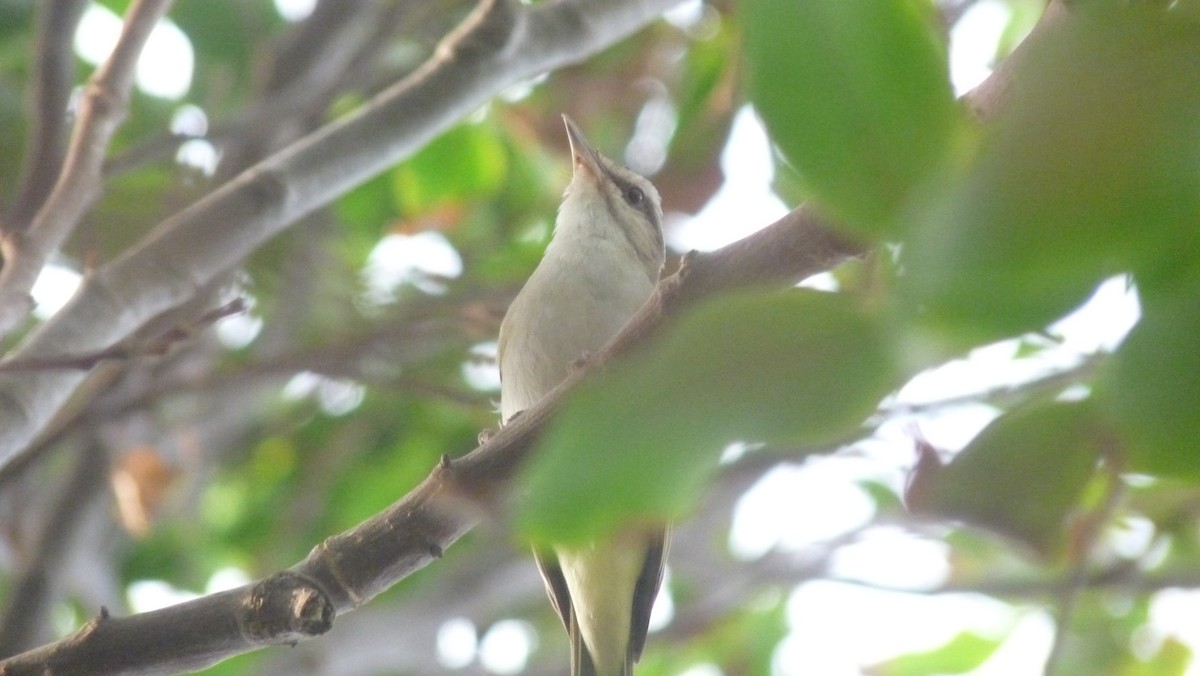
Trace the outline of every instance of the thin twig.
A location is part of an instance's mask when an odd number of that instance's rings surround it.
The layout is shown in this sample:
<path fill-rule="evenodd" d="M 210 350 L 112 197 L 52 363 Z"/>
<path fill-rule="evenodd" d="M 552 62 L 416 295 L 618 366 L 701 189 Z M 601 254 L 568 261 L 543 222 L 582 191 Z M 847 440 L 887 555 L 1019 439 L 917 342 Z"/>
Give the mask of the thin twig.
<path fill-rule="evenodd" d="M 629 0 L 599 3 L 576 0 L 531 5 L 512 0 L 484 0 L 459 29 L 450 34 L 423 66 L 355 113 L 341 117 L 239 175 L 163 223 L 134 246 L 87 277 L 72 303 L 32 334 L 13 354 L 18 358 L 87 353 L 119 343 L 155 317 L 184 304 L 243 261 L 253 250 L 309 213 L 403 159 L 513 83 L 585 58 L 649 23 L 676 0 Z M 0 465 L 28 444 L 84 378 L 79 372 L 59 371 L 37 377 L 0 374 Z"/>
<path fill-rule="evenodd" d="M 1070 574 L 1058 590 L 1058 601 L 1055 620 L 1056 632 L 1043 670 L 1044 676 L 1052 676 L 1059 672 L 1070 633 L 1070 625 L 1080 594 L 1088 585 L 1092 555 L 1105 526 L 1110 523 L 1123 496 L 1125 485 L 1118 468 L 1111 462 L 1117 455 L 1108 453 L 1109 462 L 1104 463 L 1104 474 L 1107 484 L 1102 503 L 1079 524 L 1074 545 L 1074 561 Z"/>
<path fill-rule="evenodd" d="M 62 169 L 52 191 L 37 213 L 27 231 L 7 233 L 0 243 L 0 252 L 4 255 L 5 265 L 0 274 L 0 339 L 12 331 L 26 316 L 32 306 L 29 290 L 48 259 L 75 228 L 101 191 L 101 174 L 103 159 L 111 139 L 127 112 L 138 58 L 151 32 L 170 5 L 172 0 L 135 0 L 128 11 L 119 40 L 109 58 L 88 81 Z"/>
<path fill-rule="evenodd" d="M 151 139 L 113 156 L 104 162 L 102 169 L 105 179 L 111 179 L 137 170 L 152 164 L 172 160 L 185 143 L 194 140 L 212 140 L 214 135 L 199 135 L 169 131 L 163 135 Z"/>
<path fill-rule="evenodd" d="M 666 280 L 649 302 L 589 366 L 573 373 L 543 399 L 464 457 L 439 463 L 425 481 L 386 510 L 350 530 L 328 538 L 296 565 L 249 585 L 144 614 L 119 619 L 102 614 L 65 640 L 10 659 L 0 666 L 24 673 L 43 673 L 50 668 L 88 668 L 134 673 L 199 668 L 232 655 L 270 644 L 291 644 L 329 631 L 335 616 L 358 608 L 402 578 L 431 563 L 486 515 L 484 510 L 502 496 L 564 398 L 605 359 L 625 351 L 658 327 L 663 313 L 709 295 L 750 284 L 782 285 L 837 264 L 860 249 L 831 232 L 810 209 L 800 208 L 751 238 L 693 260 L 686 275 Z M 251 205 L 236 211 L 240 250 L 202 251 L 216 271 L 226 271 L 267 235 L 281 230 L 287 217 L 299 217 L 360 176 L 358 167 L 350 168 L 349 153 L 322 160 L 339 168 L 338 184 L 315 196 L 320 179 L 335 180 L 328 172 L 299 171 L 288 160 L 304 157 L 322 146 L 310 141 L 249 173 L 229 191 L 214 193 L 213 202 L 253 197 Z M 484 3 L 475 18 L 439 48 L 436 60 L 414 80 L 421 94 L 445 64 L 474 64 L 469 73 L 477 95 L 496 83 L 481 77 L 478 56 L 498 47 L 503 55 L 517 53 L 523 45 L 513 39 L 514 18 L 526 22 L 518 35 L 530 35 L 543 46 L 557 34 L 537 32 L 530 16 L 567 8 L 577 26 L 583 13 L 611 4 L 564 2 L 540 5 Z M 192 212 L 155 234 L 144 248 L 120 260 L 108 274 L 121 279 L 142 279 L 128 261 L 141 255 L 170 252 L 175 239 L 209 222 Z M 134 330 L 147 318 L 184 301 L 189 288 L 208 281 L 209 269 L 192 265 L 188 279 L 156 294 L 155 302 L 138 308 L 123 307 L 125 329 Z M 318 137 L 325 140 L 347 130 L 360 130 L 365 116 L 348 118 Z M 646 8 L 627 9 L 621 25 L 632 28 Z M 40 335 L 63 339 L 64 328 L 46 327 Z M 47 413 L 29 415 L 24 425 L 38 427 Z M 30 435 L 25 429 L 6 440 L 15 446 Z M 261 222 L 254 219 L 265 202 L 271 208 Z M 394 125 L 405 121 L 385 115 L 379 121 Z M 157 267 L 173 257 L 151 257 Z M 203 238 L 186 239 L 195 250 Z M 105 336 L 119 335 L 117 328 L 108 327 Z M 251 227 L 262 230 L 253 236 L 243 234 Z M 244 185 L 248 195 L 234 194 Z M 115 286 L 99 288 L 111 295 Z M 588 35 L 571 36 L 576 43 Z"/>
<path fill-rule="evenodd" d="M 23 372 L 58 369 L 90 370 L 102 362 L 116 360 L 128 360 L 146 356 L 163 356 L 175 345 L 187 339 L 221 319 L 245 311 L 246 305 L 244 299 L 238 298 L 220 307 L 205 313 L 191 324 L 172 328 L 151 340 L 119 344 L 88 353 L 73 355 L 60 355 L 0 361 L 0 372 Z"/>
<path fill-rule="evenodd" d="M 1081 362 L 1065 369 L 1049 371 L 1033 379 L 1016 384 L 1006 384 L 987 389 L 945 397 L 930 401 L 911 404 L 889 404 L 881 406 L 876 415 L 878 417 L 912 416 L 930 413 L 962 405 L 976 403 L 987 403 L 1003 408 L 1009 408 L 1015 403 L 1060 391 L 1078 383 L 1087 382 L 1102 362 L 1110 355 L 1106 352 L 1098 351 L 1084 355 Z"/>
<path fill-rule="evenodd" d="M 853 578 L 825 577 L 830 581 L 877 591 L 893 593 L 897 592 L 929 596 L 970 593 L 982 594 L 1000 599 L 1027 600 L 1039 601 L 1060 593 L 1063 587 L 1062 577 L 1014 574 L 1009 576 L 975 576 L 928 588 L 917 588 L 880 584 Z M 1193 566 L 1181 565 L 1168 570 L 1148 571 L 1136 561 L 1120 561 L 1102 569 L 1090 571 L 1084 575 L 1078 586 L 1083 590 L 1115 590 L 1125 594 L 1148 594 L 1170 588 L 1200 588 L 1200 571 Z"/>

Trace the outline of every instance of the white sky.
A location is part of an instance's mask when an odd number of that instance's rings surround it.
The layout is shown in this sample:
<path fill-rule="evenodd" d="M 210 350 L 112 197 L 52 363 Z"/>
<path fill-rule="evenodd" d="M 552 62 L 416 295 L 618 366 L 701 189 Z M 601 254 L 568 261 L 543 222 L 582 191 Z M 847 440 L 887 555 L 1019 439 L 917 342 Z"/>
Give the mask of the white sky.
<path fill-rule="evenodd" d="M 789 598 L 787 616 L 791 632 L 774 655 L 774 674 L 860 675 L 866 665 L 903 654 L 936 648 L 964 630 L 1008 638 L 1002 647 L 974 676 L 1039 673 L 1052 641 L 1053 624 L 1045 611 L 969 594 L 937 595 L 880 591 L 853 584 L 819 581 L 796 586 Z M 856 483 L 868 478 L 898 486 L 912 461 L 911 422 L 938 448 L 959 449 L 996 414 L 986 405 L 969 405 L 884 426 L 856 458 L 833 458 L 772 470 L 739 503 L 729 546 L 734 555 L 749 560 L 773 549 L 798 550 L 868 525 L 874 514 L 873 504 Z M 1086 352 L 1115 346 L 1137 319 L 1137 299 L 1119 279 L 1103 285 L 1089 305 L 1050 329 L 1062 337 L 1062 345 L 1034 359 L 1015 359 L 1015 341 L 980 348 L 966 357 L 915 377 L 898 395 L 896 404 L 927 402 L 1021 380 L 1077 362 Z M 721 160 L 728 180 L 699 214 L 689 218 L 672 215 L 668 225 L 669 244 L 676 250 L 711 250 L 743 237 L 783 215 L 787 208 L 770 190 L 772 168 L 768 140 L 752 110 L 739 110 Z M 891 528 L 868 528 L 859 542 L 840 551 L 831 562 L 832 572 L 848 579 L 917 591 L 938 586 L 949 572 L 948 546 Z M 433 293 L 440 289 L 438 278 L 461 275 L 462 260 L 440 233 L 385 237 L 364 269 L 370 303 L 387 302 L 399 284 L 416 284 Z M 498 623 L 481 636 L 467 619 L 452 618 L 443 627 L 435 646 L 442 664 L 450 671 L 478 661 L 494 674 L 519 673 L 538 638 L 532 628 L 517 620 Z M 982 0 L 969 11 L 951 32 L 951 80 L 961 94 L 985 77 L 1009 12 L 1002 2 Z M 137 86 L 150 95 L 178 101 L 190 88 L 194 56 L 186 36 L 168 20 L 154 31 L 137 71 Z M 1167 591 L 1156 595 L 1147 630 L 1150 644 L 1172 634 L 1200 651 L 1200 592 Z M 94 3 L 86 10 L 75 42 L 78 54 L 96 64 L 112 50 L 121 19 Z M 345 413 L 362 400 L 361 387 L 301 374 L 288 386 L 289 396 L 319 396 L 334 412 Z M 73 291 L 79 276 L 65 268 L 50 266 L 33 289 L 40 317 L 52 315 Z M 646 134 L 628 150 L 646 162 L 662 161 L 651 139 L 658 130 L 674 127 L 674 111 L 661 105 L 637 121 Z M 142 581 L 128 590 L 133 610 L 148 610 L 192 595 L 155 581 Z M 486 390 L 498 387 L 493 368 L 476 362 L 463 367 L 470 382 Z M 296 21 L 310 13 L 316 0 L 274 0 L 281 16 Z M 702 20 L 698 1 L 692 0 L 671 16 L 675 23 Z M 258 327 L 229 325 L 225 330 L 231 343 L 252 339 Z M 204 168 L 215 161 L 202 146 L 180 159 Z M 213 587 L 236 584 L 245 574 L 225 569 Z M 656 627 L 669 620 L 673 610 L 668 598 L 654 618 Z M 711 665 L 697 665 L 688 676 L 713 676 L 721 673 Z M 478 354 L 494 354 L 494 342 L 477 345 Z M 771 516 L 783 513 L 809 516 L 785 522 Z"/>

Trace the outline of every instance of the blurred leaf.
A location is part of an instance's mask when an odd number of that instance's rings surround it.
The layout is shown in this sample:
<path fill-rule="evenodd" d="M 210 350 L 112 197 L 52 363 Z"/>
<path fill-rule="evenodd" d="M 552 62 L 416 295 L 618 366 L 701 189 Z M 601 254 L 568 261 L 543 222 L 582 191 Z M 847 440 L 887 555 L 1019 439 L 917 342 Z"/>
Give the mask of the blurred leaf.
<path fill-rule="evenodd" d="M 1122 431 L 1128 470 L 1194 479 L 1200 478 L 1200 351 L 1197 347 L 1197 338 L 1200 334 L 1200 284 L 1191 284 L 1182 288 L 1142 291 L 1143 316 L 1114 356 L 1097 382 L 1097 397 L 1107 408 Z"/>
<path fill-rule="evenodd" d="M 1142 656 L 1131 654 L 1130 646 L 1142 642 L 1150 622 L 1148 596 L 1126 597 L 1119 603 L 1100 595 L 1085 594 L 1080 596 L 1068 625 L 1060 630 L 1066 633 L 1064 638 L 1068 649 L 1064 650 L 1057 666 L 1057 672 L 1065 674 L 1111 674 L 1115 676 L 1127 674 L 1128 669 L 1144 663 Z"/>
<path fill-rule="evenodd" d="M 446 449 L 470 446 L 477 431 L 470 420 L 457 411 L 451 414 L 434 401 L 399 401 L 392 397 L 379 397 L 367 404 L 380 416 L 390 409 L 395 419 L 387 425 L 366 426 L 348 437 L 342 432 L 337 436 L 346 437 L 338 446 L 356 449 L 336 480 L 323 528 L 330 532 L 347 528 L 371 516 L 399 498 L 429 475 Z"/>
<path fill-rule="evenodd" d="M 723 665 L 725 673 L 764 674 L 772 672 L 772 662 L 775 648 L 789 632 L 786 605 L 782 596 L 779 601 L 765 608 L 747 608 L 723 621 L 706 638 L 703 647 L 711 662 Z"/>
<path fill-rule="evenodd" d="M 1027 35 L 1043 14 L 1046 8 L 1046 2 L 1042 0 L 1008 0 L 1004 3 L 1011 13 L 1000 37 L 995 56 L 996 61 L 1000 61 L 1012 52 Z"/>
<path fill-rule="evenodd" d="M 1055 402 L 1033 405 L 1010 412 L 993 421 L 948 464 L 925 477 L 919 499 L 908 503 L 914 512 L 965 521 L 1026 543 L 1043 556 L 1050 557 L 1063 548 L 1066 521 L 1092 475 L 1107 433 L 1092 403 L 1086 402 Z"/>
<path fill-rule="evenodd" d="M 698 664 L 720 664 L 722 673 L 735 674 L 770 674 L 775 647 L 789 633 L 786 598 L 784 594 L 757 594 L 736 611 L 712 621 L 702 634 L 693 638 L 684 646 L 677 646 L 669 650 L 657 649 L 653 639 L 648 643 L 646 656 L 638 663 L 637 674 L 682 674 Z M 695 590 L 702 596 L 708 596 L 710 589 Z"/>
<path fill-rule="evenodd" d="M 270 2 L 245 2 L 241 0 L 207 0 L 202 3 L 174 3 L 169 16 L 186 35 L 195 53 L 196 75 L 193 88 L 196 99 L 209 103 L 211 94 L 227 97 L 232 86 L 237 91 L 247 91 L 251 88 L 253 75 L 262 73 L 261 64 L 254 64 L 255 57 L 286 24 Z"/>
<path fill-rule="evenodd" d="M 283 552 L 277 551 L 280 534 L 275 527 L 280 515 L 279 508 L 294 489 L 298 460 L 298 448 L 293 437 L 268 436 L 260 439 L 250 451 L 245 463 L 215 478 L 205 489 L 202 506 L 202 521 L 212 534 L 230 547 L 245 552 L 266 552 L 265 556 L 277 556 Z"/>
<path fill-rule="evenodd" d="M 201 589 L 207 574 L 198 570 L 195 561 L 199 543 L 179 526 L 173 525 L 156 528 L 148 537 L 138 541 L 137 546 L 129 549 L 121 563 L 121 576 L 125 583 L 145 579 L 163 580 L 182 588 Z"/>
<path fill-rule="evenodd" d="M 792 0 L 764 0 L 745 4 L 746 43 L 750 97 L 785 156 L 797 168 L 822 208 L 858 227 L 877 233 L 887 231 L 912 191 L 940 167 L 957 134 L 960 117 L 949 86 L 945 50 L 935 36 L 928 4 L 901 0 L 842 0 L 838 2 L 796 2 Z"/>
<path fill-rule="evenodd" d="M 0 134 L 0 157 L 12 158 L 8 162 L 0 162 L 0 203 L 6 208 L 15 197 L 20 185 L 20 164 L 18 160 L 26 150 L 25 146 L 27 130 L 22 95 L 17 87 L 5 77 L 0 77 L 0 128 L 7 129 L 8 133 Z M 4 40 L 0 37 L 0 46 Z"/>
<path fill-rule="evenodd" d="M 179 189 L 179 173 L 175 167 L 150 167 L 115 177 L 107 183 L 107 191 L 89 218 L 74 235 L 67 248 L 67 252 L 81 258 L 87 255 L 98 256 L 101 261 L 111 259 L 129 247 L 153 228 L 164 215 L 170 212 L 173 201 L 172 191 Z"/>
<path fill-rule="evenodd" d="M 939 199 L 911 218 L 912 232 L 905 245 L 902 308 L 918 312 L 929 325 L 960 347 L 1041 328 L 1079 304 L 1106 277 L 1135 268 L 1158 269 L 1174 251 L 1195 249 L 1195 224 L 1200 214 L 1200 191 L 1195 190 L 1200 167 L 1200 145 L 1180 142 L 1200 134 L 1200 27 L 1176 20 L 1150 3 L 1110 3 L 1074 13 L 1051 35 L 1026 51 L 1013 73 L 1012 101 L 988 129 L 976 161 Z"/>
<path fill-rule="evenodd" d="M 245 674 L 262 673 L 261 664 L 270 657 L 269 653 L 260 650 L 241 654 L 222 661 L 204 670 L 205 676 L 244 676 Z"/>
<path fill-rule="evenodd" d="M 970 671 L 978 667 L 992 655 L 1003 641 L 1003 638 L 988 638 L 969 632 L 963 632 L 941 647 L 925 652 L 904 655 L 867 669 L 867 673 L 873 676 L 924 676 L 930 674 L 958 674 Z"/>
<path fill-rule="evenodd" d="M 686 56 L 677 99 L 679 130 L 688 130 L 700 122 L 715 104 L 714 99 L 719 88 L 726 84 L 730 73 L 737 62 L 729 57 L 731 52 L 741 47 L 737 42 L 738 33 L 731 29 L 731 21 L 715 18 L 716 29 L 713 35 L 702 40 L 692 42 Z M 687 152 L 688 148 L 680 148 L 680 151 Z"/>
<path fill-rule="evenodd" d="M 715 465 L 722 446 L 736 439 L 797 444 L 825 444 L 851 434 L 898 379 L 889 358 L 880 326 L 846 297 L 803 290 L 722 297 L 694 309 L 665 331 L 655 345 L 625 361 L 576 392 L 547 434 L 524 479 L 528 492 L 520 516 L 525 532 L 537 538 L 558 541 L 587 538 L 619 520 L 638 517 L 678 515 L 692 504 Z"/>
<path fill-rule="evenodd" d="M 508 165 L 504 144 L 489 124 L 462 124 L 442 135 L 392 172 L 393 188 L 399 211 L 403 214 L 410 215 L 422 213 L 449 201 L 472 199 L 483 200 L 503 187 Z"/>
<path fill-rule="evenodd" d="M 131 3 L 131 0 L 96 0 L 97 3 L 111 10 L 119 16 L 123 16 Z"/>
<path fill-rule="evenodd" d="M 377 240 L 386 223 L 397 215 L 391 195 L 391 179 L 385 174 L 381 174 L 361 184 L 349 192 L 341 196 L 334 204 L 339 221 L 354 230 L 356 234 L 367 240 Z"/>
<path fill-rule="evenodd" d="M 468 206 L 463 217 L 446 234 L 460 251 L 480 253 L 467 264 L 485 280 L 511 282 L 515 279 L 522 281 L 529 275 L 543 254 L 563 191 L 570 179 L 569 156 L 565 153 L 553 153 L 529 135 L 529 131 L 514 123 L 497 129 L 496 134 L 503 143 L 506 157 L 502 188 L 485 200 L 478 200 Z M 545 233 L 545 238 L 539 237 L 538 246 L 531 247 L 528 235 L 532 228 Z"/>
<path fill-rule="evenodd" d="M 1119 672 L 1121 676 L 1182 676 L 1187 673 L 1193 662 L 1193 652 L 1189 646 L 1173 636 L 1167 636 L 1163 641 L 1157 652 L 1147 660 L 1137 659 L 1127 659 L 1123 669 Z"/>

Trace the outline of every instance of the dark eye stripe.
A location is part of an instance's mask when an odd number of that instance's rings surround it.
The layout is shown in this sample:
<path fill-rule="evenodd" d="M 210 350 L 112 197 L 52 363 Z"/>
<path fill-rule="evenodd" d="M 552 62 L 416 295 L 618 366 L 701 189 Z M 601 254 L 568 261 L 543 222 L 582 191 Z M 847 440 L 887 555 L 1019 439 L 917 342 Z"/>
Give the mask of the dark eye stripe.
<path fill-rule="evenodd" d="M 644 250 L 638 245 L 640 238 L 637 232 L 625 232 L 626 239 L 633 245 L 638 257 L 644 261 L 651 263 L 655 260 L 656 256 L 661 257 L 661 251 L 664 243 L 664 239 L 660 220 L 650 204 L 650 200 L 644 199 L 639 207 L 635 207 L 645 218 L 646 222 L 650 227 L 650 233 L 654 246 L 658 253 Z M 644 227 L 627 223 L 627 219 L 621 218 L 616 197 L 609 192 L 603 202 L 614 221 L 624 229 L 634 228 L 640 232 L 645 233 Z M 607 173 L 616 187 L 622 191 L 620 201 L 625 202 L 624 193 L 628 187 L 636 187 L 612 173 Z"/>
<path fill-rule="evenodd" d="M 639 211 L 644 215 L 648 221 L 654 225 L 656 229 L 661 227 L 653 208 L 642 189 L 636 186 L 615 173 L 606 171 L 607 176 L 619 189 L 625 202 Z M 640 201 L 634 202 L 630 201 L 629 196 L 632 191 L 636 191 L 641 197 Z"/>

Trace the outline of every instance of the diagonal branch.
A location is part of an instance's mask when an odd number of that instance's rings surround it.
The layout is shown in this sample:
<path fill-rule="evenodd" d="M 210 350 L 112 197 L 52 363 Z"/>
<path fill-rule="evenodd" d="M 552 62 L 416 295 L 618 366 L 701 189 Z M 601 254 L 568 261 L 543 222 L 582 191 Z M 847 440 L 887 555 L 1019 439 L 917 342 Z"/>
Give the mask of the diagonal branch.
<path fill-rule="evenodd" d="M 246 311 L 246 302 L 239 297 L 218 308 L 208 311 L 187 325 L 175 326 L 156 336 L 134 340 L 128 339 L 92 353 L 63 355 L 41 358 L 0 360 L 0 372 L 16 372 L 61 369 L 72 369 L 90 371 L 104 361 L 127 361 L 146 356 L 164 356 L 177 344 L 185 341 L 220 320 Z"/>
<path fill-rule="evenodd" d="M 42 4 L 39 10 L 34 70 L 31 80 L 28 117 L 29 146 L 23 158 L 22 183 L 6 220 L 0 227 L 5 232 L 20 232 L 25 230 L 52 189 L 61 167 L 65 134 L 65 118 L 69 96 L 74 80 L 73 34 L 86 5 L 86 0 L 52 0 Z"/>
<path fill-rule="evenodd" d="M 291 643 L 327 632 L 337 615 L 354 610 L 408 575 L 427 565 L 483 518 L 483 506 L 499 503 L 509 482 L 526 459 L 547 422 L 573 388 L 608 359 L 643 340 L 660 324 L 662 317 L 704 297 L 749 284 L 784 285 L 831 268 L 861 250 L 835 233 L 809 209 L 802 206 L 759 233 L 718 251 L 693 257 L 687 267 L 661 283 L 651 301 L 589 365 L 576 371 L 535 406 L 527 410 L 470 453 L 453 462 L 447 456 L 424 482 L 383 512 L 351 530 L 328 538 L 295 566 L 250 585 L 153 612 L 117 619 L 103 614 L 66 639 L 0 662 L 0 672 L 11 674 L 68 672 L 85 667 L 101 672 L 144 673 L 197 669 L 234 655 L 268 645 Z"/>
<path fill-rule="evenodd" d="M 117 619 L 102 613 L 70 637 L 0 662 L 0 674 L 69 673 L 80 668 L 133 674 L 198 669 L 235 655 L 269 645 L 288 644 L 328 632 L 336 616 L 354 610 L 399 581 L 432 562 L 484 517 L 484 508 L 500 502 L 509 483 L 528 457 L 546 425 L 573 389 L 610 359 L 648 339 L 666 317 L 703 298 L 749 285 L 786 285 L 831 268 L 863 250 L 837 233 L 809 207 L 803 205 L 760 232 L 714 252 L 692 256 L 680 271 L 660 283 L 652 297 L 612 341 L 541 400 L 460 459 L 452 461 L 447 456 L 421 484 L 384 511 L 352 529 L 327 539 L 296 565 L 253 584 L 148 613 Z"/>
<path fill-rule="evenodd" d="M 759 233 L 717 251 L 691 257 L 685 269 L 660 284 L 651 300 L 601 352 L 536 404 L 459 460 L 444 459 L 425 481 L 387 509 L 353 529 L 328 538 L 297 565 L 249 585 L 160 610 L 124 618 L 110 618 L 105 611 L 67 639 L 0 662 L 0 672 L 11 674 L 67 673 L 84 669 L 106 672 L 155 673 L 200 668 L 230 656 L 265 646 L 291 643 L 329 631 L 336 616 L 363 605 L 397 581 L 430 563 L 484 517 L 484 510 L 500 501 L 517 469 L 523 464 L 546 424 L 575 386 L 609 359 L 646 339 L 660 325 L 662 318 L 699 299 L 746 285 L 784 285 L 827 269 L 860 252 L 859 246 L 834 233 L 811 208 L 800 207 Z M 981 111 L 991 114 L 1004 98 L 998 95 L 973 101 Z M 977 91 L 987 93 L 1006 83 L 1007 71 L 998 71 L 991 84 Z"/>
<path fill-rule="evenodd" d="M 54 187 L 27 229 L 7 232 L 0 242 L 0 252 L 4 257 L 4 266 L 0 274 L 0 337 L 7 335 L 26 317 L 31 306 L 30 290 L 46 262 L 74 229 L 100 193 L 102 187 L 101 172 L 104 156 L 111 139 L 127 112 L 138 58 L 151 32 L 170 4 L 172 0 L 135 0 L 129 10 L 120 36 L 112 54 L 87 82 L 78 117 L 62 168 Z"/>
<path fill-rule="evenodd" d="M 22 358 L 94 353 L 122 340 L 152 318 L 183 303 L 286 227 L 419 149 L 425 143 L 512 84 L 581 59 L 622 39 L 655 18 L 677 0 L 633 0 L 599 3 L 576 0 L 531 5 L 514 0 L 486 0 L 441 44 L 429 62 L 359 111 L 321 129 L 248 170 L 203 199 L 161 224 L 138 245 L 88 277 L 71 303 L 26 340 L 13 357 Z M 31 441 L 84 377 L 82 373 L 48 372 L 0 376 L 0 466 Z"/>

